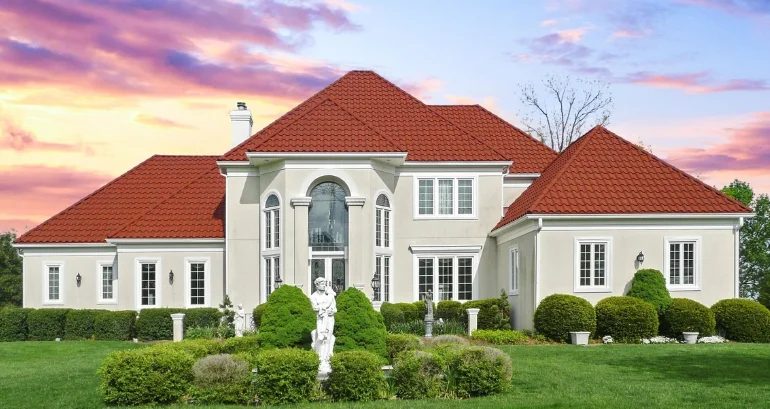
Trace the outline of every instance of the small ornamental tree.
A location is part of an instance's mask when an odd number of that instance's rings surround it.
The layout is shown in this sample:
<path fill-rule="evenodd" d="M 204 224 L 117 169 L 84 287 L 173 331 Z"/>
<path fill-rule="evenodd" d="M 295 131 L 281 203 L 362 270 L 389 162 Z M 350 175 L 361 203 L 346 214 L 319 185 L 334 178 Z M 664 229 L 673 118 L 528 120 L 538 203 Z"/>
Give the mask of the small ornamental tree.
<path fill-rule="evenodd" d="M 659 270 L 651 269 L 643 269 L 636 272 L 632 281 L 631 287 L 626 295 L 643 300 L 653 305 L 659 315 L 663 313 L 667 307 L 671 304 L 672 299 L 666 286 L 665 278 Z"/>
<path fill-rule="evenodd" d="M 337 306 L 336 321 L 334 333 L 336 338 L 335 352 L 354 350 L 367 350 L 383 358 L 387 358 L 387 349 L 386 345 L 387 333 L 382 316 L 374 310 L 369 300 L 364 293 L 354 287 L 350 287 L 338 295 L 336 299 Z"/>
<path fill-rule="evenodd" d="M 308 347 L 311 341 L 311 331 L 316 327 L 316 316 L 309 299 L 297 286 L 283 285 L 271 293 L 263 313 L 260 328 L 260 346 L 282 348 L 299 346 Z"/>

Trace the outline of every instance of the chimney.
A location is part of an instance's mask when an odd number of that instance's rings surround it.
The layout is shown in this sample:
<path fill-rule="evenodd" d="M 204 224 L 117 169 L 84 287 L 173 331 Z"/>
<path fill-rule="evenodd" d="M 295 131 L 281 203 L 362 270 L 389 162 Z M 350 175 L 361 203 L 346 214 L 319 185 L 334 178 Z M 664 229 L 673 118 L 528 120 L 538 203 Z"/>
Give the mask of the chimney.
<path fill-rule="evenodd" d="M 237 109 L 230 111 L 232 147 L 234 147 L 246 140 L 252 135 L 252 125 L 253 123 L 251 113 L 248 109 L 245 102 L 237 102 Z"/>

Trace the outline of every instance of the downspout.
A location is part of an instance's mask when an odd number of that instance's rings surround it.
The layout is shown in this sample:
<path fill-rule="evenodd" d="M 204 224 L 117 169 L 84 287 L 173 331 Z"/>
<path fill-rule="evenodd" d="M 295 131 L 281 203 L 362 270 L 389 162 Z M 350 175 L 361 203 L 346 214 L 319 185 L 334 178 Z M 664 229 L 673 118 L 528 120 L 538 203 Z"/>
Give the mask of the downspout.
<path fill-rule="evenodd" d="M 535 247 L 535 261 L 534 284 L 534 307 L 533 312 L 535 311 L 539 303 L 540 295 L 539 280 L 540 282 L 540 264 L 541 257 L 540 242 L 540 233 L 542 229 L 543 225 L 543 219 L 538 217 L 538 225 L 535 236 L 536 240 Z"/>
<path fill-rule="evenodd" d="M 225 252 L 224 256 L 225 258 L 225 270 L 223 276 L 223 288 L 225 293 L 224 296 L 229 295 L 229 242 L 228 237 L 227 230 L 229 226 L 229 214 L 228 207 L 229 203 L 228 196 L 228 182 L 227 173 L 220 168 L 219 172 L 221 176 L 225 177 L 226 182 L 225 191 L 225 225 L 224 230 Z"/>
<path fill-rule="evenodd" d="M 739 217 L 737 226 L 734 229 L 734 281 L 735 279 L 734 288 L 734 298 L 740 298 L 740 234 L 740 230 L 744 223 L 744 217 Z"/>

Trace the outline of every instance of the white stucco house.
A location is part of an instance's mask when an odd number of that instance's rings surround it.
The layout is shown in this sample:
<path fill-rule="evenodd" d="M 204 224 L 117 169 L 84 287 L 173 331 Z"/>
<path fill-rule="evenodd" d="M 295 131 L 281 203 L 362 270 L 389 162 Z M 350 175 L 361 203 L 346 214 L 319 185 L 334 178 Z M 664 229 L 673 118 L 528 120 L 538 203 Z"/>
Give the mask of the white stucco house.
<path fill-rule="evenodd" d="M 641 267 L 661 269 L 674 296 L 691 298 L 707 305 L 738 295 L 738 229 L 752 210 L 601 127 L 594 128 L 559 154 L 478 105 L 428 106 L 372 71 L 352 71 L 252 136 L 251 114 L 244 103 L 230 113 L 234 148 L 220 156 L 154 156 L 18 238 L 15 244 L 24 259 L 24 306 L 120 309 L 217 306 L 226 294 L 249 310 L 264 301 L 277 284 L 300 286 L 309 295 L 313 279 L 325 276 L 339 290 L 353 286 L 372 296 L 374 302 L 415 301 L 430 288 L 436 300 L 468 300 L 498 296 L 502 288 L 510 295 L 514 328 L 531 328 L 534 310 L 541 299 L 553 293 L 577 294 L 594 303 L 606 296 L 624 294 L 635 271 Z M 375 294 L 370 283 L 376 274 L 382 286 Z"/>

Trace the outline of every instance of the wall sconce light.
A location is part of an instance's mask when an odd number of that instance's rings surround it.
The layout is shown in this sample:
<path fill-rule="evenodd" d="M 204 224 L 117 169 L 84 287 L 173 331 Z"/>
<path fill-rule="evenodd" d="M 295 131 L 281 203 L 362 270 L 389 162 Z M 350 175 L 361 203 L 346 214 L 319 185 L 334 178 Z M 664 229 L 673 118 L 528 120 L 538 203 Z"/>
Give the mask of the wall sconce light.
<path fill-rule="evenodd" d="M 636 261 L 640 263 L 640 264 L 644 262 L 644 260 L 645 256 L 644 256 L 643 252 L 640 251 L 636 258 Z"/>
<path fill-rule="evenodd" d="M 169 275 L 169 280 L 170 284 L 173 284 L 174 279 L 174 275 L 173 270 L 170 270 Z"/>
<path fill-rule="evenodd" d="M 24 253 L 24 249 L 22 248 L 17 248 L 17 253 L 18 255 L 23 257 Z"/>
<path fill-rule="evenodd" d="M 380 301 L 380 287 L 381 283 L 380 276 L 379 272 L 376 271 L 371 281 L 371 285 L 373 290 L 373 301 Z"/>
<path fill-rule="evenodd" d="M 76 283 L 78 287 L 81 285 L 82 277 L 80 273 L 78 273 L 75 278 L 76 278 Z"/>
<path fill-rule="evenodd" d="M 277 274 L 274 281 L 274 285 L 275 289 L 276 289 L 280 288 L 283 282 L 279 274 Z"/>

